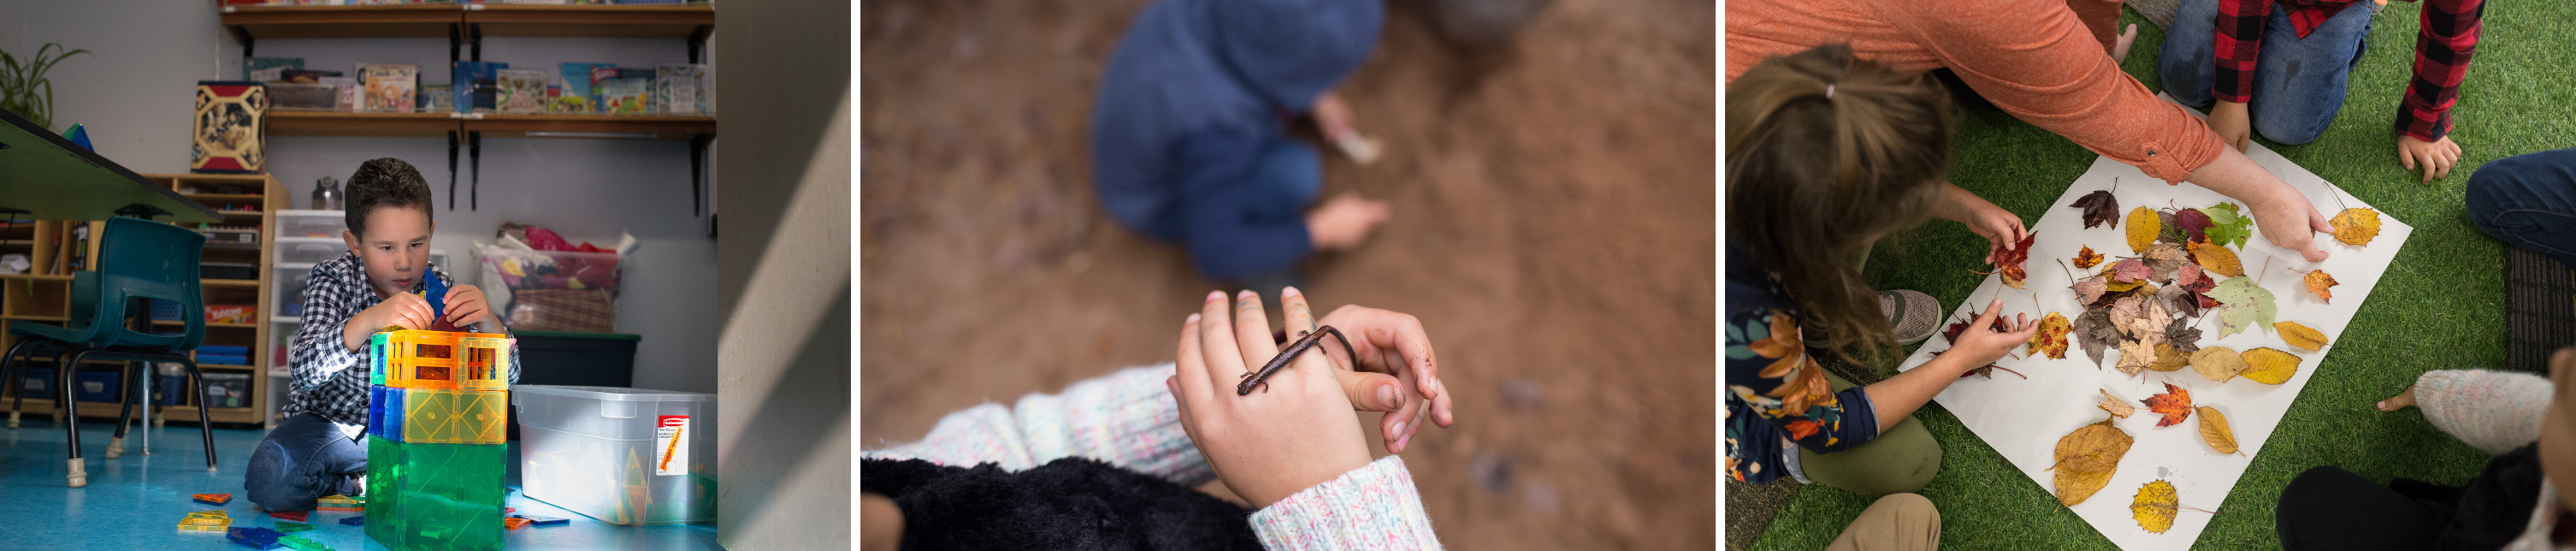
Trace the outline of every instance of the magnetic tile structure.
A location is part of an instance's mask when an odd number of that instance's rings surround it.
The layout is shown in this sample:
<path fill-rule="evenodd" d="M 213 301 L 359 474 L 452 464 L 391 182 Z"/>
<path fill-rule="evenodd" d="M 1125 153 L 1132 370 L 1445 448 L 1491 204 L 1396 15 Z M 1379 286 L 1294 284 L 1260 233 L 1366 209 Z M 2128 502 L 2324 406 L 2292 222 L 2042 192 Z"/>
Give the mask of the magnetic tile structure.
<path fill-rule="evenodd" d="M 366 534 L 386 547 L 398 551 L 427 550 L 498 550 L 502 545 L 506 458 L 505 436 L 510 339 L 496 334 L 402 330 L 375 333 L 370 340 L 370 403 L 366 497 L 321 505 L 364 506 Z"/>

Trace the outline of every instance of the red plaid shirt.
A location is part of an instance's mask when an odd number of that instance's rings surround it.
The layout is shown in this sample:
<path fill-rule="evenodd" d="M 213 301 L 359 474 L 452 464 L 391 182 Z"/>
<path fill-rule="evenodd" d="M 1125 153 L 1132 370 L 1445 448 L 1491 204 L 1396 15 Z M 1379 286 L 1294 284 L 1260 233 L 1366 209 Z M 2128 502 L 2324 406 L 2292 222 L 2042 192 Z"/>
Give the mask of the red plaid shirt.
<path fill-rule="evenodd" d="M 2452 127 L 2451 112 L 2479 35 L 2484 0 L 2424 0 L 2412 78 L 2403 99 L 2395 125 L 2397 131 L 2429 142 L 2444 137 Z M 2275 3 L 2287 5 L 2289 20 L 2298 36 L 2304 37 L 2340 11 L 2355 4 L 2355 0 L 2220 0 L 2214 36 L 2216 64 L 2214 97 L 2237 103 L 2249 102 L 2266 21 Z"/>

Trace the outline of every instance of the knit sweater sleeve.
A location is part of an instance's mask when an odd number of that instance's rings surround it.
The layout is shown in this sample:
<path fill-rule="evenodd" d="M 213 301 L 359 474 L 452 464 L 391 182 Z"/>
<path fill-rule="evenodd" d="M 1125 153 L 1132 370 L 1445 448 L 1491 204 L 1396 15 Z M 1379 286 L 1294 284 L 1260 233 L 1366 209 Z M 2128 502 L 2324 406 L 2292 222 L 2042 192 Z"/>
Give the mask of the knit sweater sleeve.
<path fill-rule="evenodd" d="M 1411 477 L 1400 457 L 1389 455 L 1325 483 L 1310 487 L 1253 513 L 1250 520 L 1263 548 L 1271 550 L 1347 550 L 1441 549 Z"/>
<path fill-rule="evenodd" d="M 2491 455 L 2500 455 L 2537 441 L 2543 417 L 2554 389 L 2548 379 L 2534 374 L 2480 370 L 2435 370 L 2422 374 L 2414 388 L 2417 402 L 2427 420 L 2441 430 Z"/>
<path fill-rule="evenodd" d="M 1170 363 L 1155 366 L 1137 367 L 1073 384 L 1057 394 L 1031 394 L 1009 408 L 989 402 L 944 416 L 923 440 L 862 453 L 870 459 L 920 459 L 943 465 L 966 466 L 993 463 L 1008 471 L 1023 471 L 1066 457 L 1087 457 L 1191 487 L 1213 480 L 1215 476 L 1179 423 L 1177 404 L 1163 381 L 1175 371 Z"/>

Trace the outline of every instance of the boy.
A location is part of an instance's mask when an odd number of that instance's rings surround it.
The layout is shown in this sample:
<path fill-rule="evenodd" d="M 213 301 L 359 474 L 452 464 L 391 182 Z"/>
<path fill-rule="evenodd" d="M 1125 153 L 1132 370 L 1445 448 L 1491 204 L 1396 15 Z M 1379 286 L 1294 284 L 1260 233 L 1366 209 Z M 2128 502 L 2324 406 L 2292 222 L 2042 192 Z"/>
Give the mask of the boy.
<path fill-rule="evenodd" d="M 290 374 L 294 385 L 282 412 L 286 417 L 257 447 L 248 465 L 245 486 L 248 498 L 263 510 L 274 512 L 311 510 L 320 496 L 362 494 L 370 378 L 367 339 L 378 330 L 392 325 L 412 329 L 507 331 L 476 286 L 454 285 L 444 270 L 427 262 L 432 227 L 430 187 L 413 166 L 397 159 L 381 158 L 365 162 L 348 180 L 345 243 L 350 253 L 316 265 L 307 277 L 302 324 L 290 353 Z M 417 294 L 430 276 L 447 285 L 443 316 L 434 313 L 430 301 Z M 508 379 L 517 382 L 521 368 L 514 348 Z"/>
<path fill-rule="evenodd" d="M 1385 16 L 1378 0 L 1168 0 L 1146 7 L 1127 31 L 1107 67 L 1092 116 L 1094 172 L 1101 201 L 1114 218 L 1132 229 L 1185 245 L 1197 268 L 1209 277 L 1257 289 L 1277 289 L 1296 281 L 1295 265 L 1314 252 L 1355 247 L 1388 215 L 1385 204 L 1346 194 L 1307 212 L 1321 189 L 1321 165 L 1314 149 L 1287 134 L 1286 117 L 1310 113 L 1327 140 L 1342 144 L 1358 141 L 1346 106 L 1329 91 L 1359 66 L 1373 47 Z"/>
<path fill-rule="evenodd" d="M 2360 59 L 2372 17 L 2387 0 L 2183 0 L 2160 51 L 2158 73 L 2169 94 L 2182 104 L 2208 109 L 2208 124 L 2231 146 L 2242 151 L 2254 131 L 2281 144 L 2302 145 L 2318 138 L 2344 105 L 2349 71 Z M 2394 127 L 2401 165 L 2411 170 L 2422 167 L 2424 183 L 2447 175 L 2460 158 L 2460 147 L 2447 136 L 2452 127 L 2451 110 L 2479 37 L 2484 0 L 2422 0 L 2411 82 L 2406 86 Z"/>

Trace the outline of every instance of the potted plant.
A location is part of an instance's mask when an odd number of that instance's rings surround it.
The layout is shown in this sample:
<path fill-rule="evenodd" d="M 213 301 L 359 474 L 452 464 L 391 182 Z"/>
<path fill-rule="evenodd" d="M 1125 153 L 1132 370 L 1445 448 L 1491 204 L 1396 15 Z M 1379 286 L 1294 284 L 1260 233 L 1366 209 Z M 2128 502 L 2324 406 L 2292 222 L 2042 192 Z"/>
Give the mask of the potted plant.
<path fill-rule="evenodd" d="M 73 55 L 87 53 L 86 49 L 67 49 L 56 43 L 49 43 L 39 48 L 33 57 L 23 60 L 5 51 L 0 51 L 0 109 L 15 113 L 43 127 L 51 129 L 52 85 L 45 74 L 52 66 Z"/>

